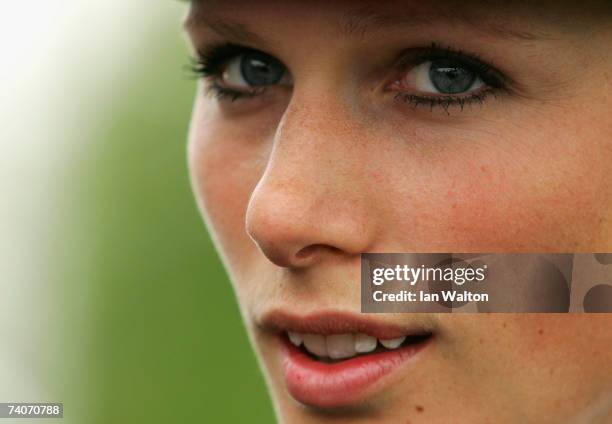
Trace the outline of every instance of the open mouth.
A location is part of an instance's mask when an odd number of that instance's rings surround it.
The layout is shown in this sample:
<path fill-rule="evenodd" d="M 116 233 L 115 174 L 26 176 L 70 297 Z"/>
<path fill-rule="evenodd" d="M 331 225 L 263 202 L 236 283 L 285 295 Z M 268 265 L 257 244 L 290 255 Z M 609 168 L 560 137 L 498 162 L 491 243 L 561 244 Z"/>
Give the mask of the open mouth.
<path fill-rule="evenodd" d="M 351 334 L 352 333 L 327 335 L 317 334 L 308 334 L 292 332 L 286 332 L 287 338 L 291 344 L 300 349 L 314 360 L 330 364 L 338 363 L 353 358 L 359 357 L 370 354 L 376 354 L 391 351 L 405 347 L 413 347 L 428 340 L 431 336 L 430 332 L 419 335 L 405 336 L 389 339 L 380 339 L 363 333 Z"/>
<path fill-rule="evenodd" d="M 405 369 L 407 364 L 416 362 L 422 352 L 434 339 L 432 332 L 420 327 L 403 328 L 382 323 L 375 319 L 358 314 L 324 313 L 300 317 L 288 314 L 273 313 L 265 318 L 264 323 L 268 330 L 273 330 L 279 337 L 281 348 L 282 368 L 286 386 L 290 395 L 303 404 L 319 408 L 333 408 L 357 405 L 391 384 L 393 380 L 391 376 L 397 374 L 398 369 Z"/>

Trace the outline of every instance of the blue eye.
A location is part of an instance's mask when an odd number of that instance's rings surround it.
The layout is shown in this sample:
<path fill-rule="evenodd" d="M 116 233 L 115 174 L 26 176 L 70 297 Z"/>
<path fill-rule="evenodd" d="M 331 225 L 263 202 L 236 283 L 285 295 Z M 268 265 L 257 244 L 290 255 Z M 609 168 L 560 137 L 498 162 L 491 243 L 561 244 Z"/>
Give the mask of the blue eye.
<path fill-rule="evenodd" d="M 262 86 L 273 85 L 279 83 L 283 77 L 286 71 L 285 67 L 279 62 L 270 56 L 263 53 L 254 51 L 243 54 L 239 59 L 239 63 L 241 75 L 244 81 L 251 86 Z"/>
<path fill-rule="evenodd" d="M 438 59 L 424 62 L 414 67 L 405 78 L 405 81 L 415 89 L 418 93 L 442 95 L 453 95 L 469 93 L 479 89 L 483 87 L 484 83 L 480 76 L 468 67 L 458 61 L 450 59 Z"/>
<path fill-rule="evenodd" d="M 417 107 L 422 105 L 427 106 L 432 110 L 439 106 L 448 114 L 451 107 L 456 106 L 462 110 L 468 105 L 475 104 L 483 104 L 490 94 L 496 98 L 498 94 L 511 92 L 512 80 L 499 71 L 493 66 L 474 55 L 470 55 L 450 48 L 442 48 L 434 44 L 428 48 L 422 48 L 406 51 L 397 64 L 400 74 L 386 87 L 390 91 L 396 93 L 394 98 Z"/>
<path fill-rule="evenodd" d="M 258 51 L 249 51 L 236 56 L 228 61 L 221 76 L 221 82 L 228 87 L 237 88 L 245 88 L 262 87 L 274 85 L 286 82 L 287 71 L 285 66 L 271 56 Z"/>
<path fill-rule="evenodd" d="M 290 88 L 293 84 L 292 77 L 287 67 L 280 61 L 271 55 L 255 49 L 233 44 L 213 45 L 199 51 L 193 71 L 205 78 L 209 83 L 207 88 L 220 99 L 227 98 L 233 101 L 243 97 L 256 97 L 262 94 L 268 88 L 279 86 Z"/>
<path fill-rule="evenodd" d="M 464 93 L 473 89 L 478 77 L 474 72 L 455 61 L 442 59 L 434 61 L 429 63 L 429 78 L 432 84 L 439 93 L 444 94 L 457 94 Z"/>

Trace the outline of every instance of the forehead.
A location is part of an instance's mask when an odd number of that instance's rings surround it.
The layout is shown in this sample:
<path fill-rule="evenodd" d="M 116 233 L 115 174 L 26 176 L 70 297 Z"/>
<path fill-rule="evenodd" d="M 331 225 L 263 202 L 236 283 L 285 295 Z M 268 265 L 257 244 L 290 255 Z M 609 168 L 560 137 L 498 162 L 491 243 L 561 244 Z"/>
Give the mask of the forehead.
<path fill-rule="evenodd" d="M 537 19 L 551 23 L 578 24 L 587 16 L 598 17 L 609 21 L 612 16 L 612 3 L 608 0 L 555 0 L 434 0 L 430 1 L 414 0 L 285 0 L 259 0 L 255 1 L 241 0 L 192 0 L 190 17 L 194 19 L 222 17 L 261 19 L 307 19 L 313 17 L 323 18 L 328 17 L 342 18 L 345 24 L 379 24 L 395 18 L 406 18 L 410 17 L 414 20 L 459 20 L 477 23 L 484 18 L 500 20 L 511 20 L 516 17 Z"/>
<path fill-rule="evenodd" d="M 485 28 L 491 32 L 498 32 L 525 39 L 544 38 L 558 31 L 583 31 L 599 21 L 608 24 L 612 21 L 612 2 L 605 0 L 566 1 L 560 0 L 436 0 L 432 1 L 412 0 L 333 0 L 260 0 L 256 1 L 238 0 L 192 0 L 190 12 L 186 21 L 187 28 L 226 22 L 261 25 L 285 23 L 301 30 L 320 27 L 331 33 L 337 31 L 343 34 L 360 34 L 369 29 L 396 26 L 451 24 Z"/>

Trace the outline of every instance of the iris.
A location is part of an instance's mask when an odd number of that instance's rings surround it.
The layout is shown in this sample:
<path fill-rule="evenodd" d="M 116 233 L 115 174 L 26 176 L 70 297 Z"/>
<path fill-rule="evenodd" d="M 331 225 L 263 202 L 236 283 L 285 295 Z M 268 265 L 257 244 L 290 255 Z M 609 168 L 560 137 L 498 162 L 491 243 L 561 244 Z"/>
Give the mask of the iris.
<path fill-rule="evenodd" d="M 468 91 L 473 85 L 478 76 L 472 71 L 456 61 L 448 60 L 437 60 L 432 62 L 429 71 L 429 76 L 434 86 L 440 93 L 447 94 L 456 94 Z"/>
<path fill-rule="evenodd" d="M 252 51 L 243 54 L 240 64 L 240 71 L 245 82 L 251 86 L 264 86 L 273 85 L 279 83 L 283 76 L 286 68 L 278 61 L 266 54 L 256 51 Z"/>

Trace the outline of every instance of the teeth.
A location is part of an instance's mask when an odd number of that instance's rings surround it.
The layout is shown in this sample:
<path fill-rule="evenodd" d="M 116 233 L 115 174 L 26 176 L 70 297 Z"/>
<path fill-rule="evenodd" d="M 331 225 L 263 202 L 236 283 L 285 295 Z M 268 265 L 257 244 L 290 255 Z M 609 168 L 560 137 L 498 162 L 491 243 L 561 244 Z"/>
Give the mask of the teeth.
<path fill-rule="evenodd" d="M 341 359 L 350 357 L 355 355 L 356 351 L 355 346 L 355 337 L 351 334 L 341 334 L 339 335 L 331 335 L 326 337 L 327 349 L 328 355 L 333 359 Z"/>
<path fill-rule="evenodd" d="M 404 341 L 406 337 L 398 337 L 400 338 L 388 339 L 381 339 L 380 342 L 385 348 L 390 349 L 394 349 L 400 346 Z"/>
<path fill-rule="evenodd" d="M 302 338 L 300 334 L 292 332 L 288 332 L 288 336 L 292 344 L 299 347 L 300 346 L 302 342 Z"/>
<path fill-rule="evenodd" d="M 388 349 L 396 349 L 403 343 L 406 337 L 401 337 L 393 339 L 379 339 L 362 333 L 354 334 L 337 334 L 333 335 L 307 334 L 288 332 L 288 337 L 292 344 L 299 347 L 303 343 L 306 350 L 315 355 L 322 358 L 341 359 L 352 357 L 359 353 L 368 353 L 375 350 L 379 342 L 384 347 Z"/>
<path fill-rule="evenodd" d="M 369 336 L 365 334 L 360 333 L 355 336 L 355 348 L 356 352 L 361 353 L 367 353 L 372 351 L 376 348 L 377 344 L 377 338 Z"/>
<path fill-rule="evenodd" d="M 312 353 L 318 356 L 323 357 L 328 357 L 325 336 L 321 335 L 313 334 L 304 334 L 303 337 L 304 344 L 307 350 Z"/>

